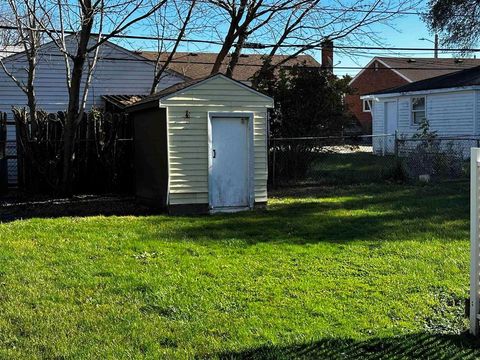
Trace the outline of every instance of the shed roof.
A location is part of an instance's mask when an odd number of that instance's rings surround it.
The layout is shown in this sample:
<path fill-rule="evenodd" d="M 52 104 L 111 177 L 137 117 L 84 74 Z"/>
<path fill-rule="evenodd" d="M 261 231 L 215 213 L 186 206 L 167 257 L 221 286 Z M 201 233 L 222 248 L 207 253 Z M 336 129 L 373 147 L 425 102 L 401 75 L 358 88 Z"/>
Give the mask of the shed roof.
<path fill-rule="evenodd" d="M 169 69 L 181 74 L 192 79 L 201 79 L 209 76 L 218 53 L 188 52 L 178 52 L 173 56 L 173 60 L 169 65 Z M 233 75 L 233 79 L 244 81 L 251 80 L 254 75 L 261 67 L 263 63 L 263 59 L 264 55 L 260 54 L 242 54 L 237 65 L 234 70 Z M 304 65 L 308 67 L 320 67 L 320 65 L 311 55 L 300 55 L 285 62 L 281 67 L 291 67 L 295 65 Z M 159 53 L 150 51 L 143 51 L 138 53 L 149 60 L 156 61 Z M 285 59 L 289 55 L 274 55 L 272 59 L 272 64 L 277 64 Z M 230 55 L 228 55 L 223 62 L 220 72 L 225 73 L 227 65 L 230 60 Z M 165 61 L 170 53 L 162 53 L 160 56 L 160 61 Z"/>
<path fill-rule="evenodd" d="M 239 81 L 234 79 L 229 78 L 221 73 L 210 75 L 203 78 L 195 79 L 175 84 L 156 93 L 145 97 L 141 100 L 129 106 L 125 109 L 130 112 L 145 108 L 148 108 L 155 105 L 156 102 L 182 90 L 184 90 L 193 86 L 200 83 L 205 82 L 212 78 L 221 77 L 236 83 L 240 86 L 245 88 L 263 97 L 269 98 L 273 101 L 270 97 Z"/>
<path fill-rule="evenodd" d="M 480 65 L 472 68 L 467 69 L 444 75 L 438 76 L 404 85 L 381 91 L 376 92 L 369 95 L 377 95 L 399 93 L 432 90 L 437 89 L 456 88 L 480 85 Z"/>

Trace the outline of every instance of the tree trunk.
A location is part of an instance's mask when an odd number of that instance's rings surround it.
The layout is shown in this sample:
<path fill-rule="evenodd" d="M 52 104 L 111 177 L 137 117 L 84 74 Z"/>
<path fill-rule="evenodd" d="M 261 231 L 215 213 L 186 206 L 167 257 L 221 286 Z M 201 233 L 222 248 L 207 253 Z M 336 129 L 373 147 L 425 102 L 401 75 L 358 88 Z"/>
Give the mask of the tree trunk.
<path fill-rule="evenodd" d="M 235 40 L 235 27 L 232 23 L 227 34 L 225 38 L 224 43 L 219 53 L 218 54 L 212 69 L 211 71 L 211 75 L 218 73 L 220 71 L 222 64 L 233 44 Z"/>
<path fill-rule="evenodd" d="M 36 97 L 34 83 L 35 75 L 36 61 L 36 57 L 28 56 L 29 65 L 28 70 L 28 77 L 26 89 L 27 99 L 27 103 L 29 110 L 29 114 L 31 125 L 36 128 L 37 126 L 37 120 Z"/>
<path fill-rule="evenodd" d="M 93 20 L 93 15 L 87 12 L 84 18 L 84 24 L 79 34 L 79 41 L 76 55 L 73 59 L 73 64 L 71 72 L 69 91 L 69 99 L 64 128 L 63 141 L 63 156 L 62 179 L 60 189 L 62 196 L 71 196 L 73 188 L 73 171 L 72 167 L 74 158 L 74 151 L 75 139 L 77 127 L 81 119 L 82 113 L 80 108 L 81 86 L 83 71 L 86 62 L 88 43 L 91 35 Z"/>
<path fill-rule="evenodd" d="M 233 76 L 233 72 L 239 61 L 240 55 L 247 37 L 248 36 L 246 32 L 242 32 L 239 36 L 238 41 L 235 47 L 235 51 L 233 52 L 229 63 L 227 67 L 226 74 L 227 77 L 232 78 Z"/>

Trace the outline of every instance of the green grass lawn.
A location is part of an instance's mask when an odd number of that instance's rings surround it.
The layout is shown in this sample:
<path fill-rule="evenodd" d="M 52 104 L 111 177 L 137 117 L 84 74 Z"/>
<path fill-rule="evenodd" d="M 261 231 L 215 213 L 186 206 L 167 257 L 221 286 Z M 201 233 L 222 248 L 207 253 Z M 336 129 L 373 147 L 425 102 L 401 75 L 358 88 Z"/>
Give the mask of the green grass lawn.
<path fill-rule="evenodd" d="M 316 359 L 375 358 L 480 358 L 480 350 L 464 332 L 467 324 L 463 316 L 463 299 L 468 296 L 469 250 L 469 206 L 468 183 L 451 183 L 422 187 L 399 185 L 370 185 L 321 190 L 307 189 L 272 198 L 267 211 L 198 217 L 96 217 L 23 220 L 0 224 L 0 358 L 265 358 L 273 359 L 299 357 Z"/>

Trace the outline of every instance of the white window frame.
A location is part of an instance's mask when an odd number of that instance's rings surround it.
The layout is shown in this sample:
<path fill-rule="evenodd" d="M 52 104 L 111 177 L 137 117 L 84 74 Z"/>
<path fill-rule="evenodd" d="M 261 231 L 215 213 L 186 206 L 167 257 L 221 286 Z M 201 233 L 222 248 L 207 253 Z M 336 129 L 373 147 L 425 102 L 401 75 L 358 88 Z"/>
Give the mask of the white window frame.
<path fill-rule="evenodd" d="M 427 117 L 427 97 L 425 96 L 414 96 L 410 97 L 410 125 L 413 126 L 418 126 L 419 124 L 420 123 L 415 123 L 414 114 L 414 113 L 423 111 L 425 115 L 425 120 Z M 424 109 L 422 110 L 414 110 L 413 107 L 413 99 L 417 99 L 419 98 L 423 98 L 424 100 Z"/>
<path fill-rule="evenodd" d="M 373 100 L 369 99 L 363 99 L 362 102 L 362 108 L 363 112 L 370 113 L 372 112 L 373 102 Z M 369 105 L 369 109 L 367 109 L 365 105 L 368 103 Z"/>

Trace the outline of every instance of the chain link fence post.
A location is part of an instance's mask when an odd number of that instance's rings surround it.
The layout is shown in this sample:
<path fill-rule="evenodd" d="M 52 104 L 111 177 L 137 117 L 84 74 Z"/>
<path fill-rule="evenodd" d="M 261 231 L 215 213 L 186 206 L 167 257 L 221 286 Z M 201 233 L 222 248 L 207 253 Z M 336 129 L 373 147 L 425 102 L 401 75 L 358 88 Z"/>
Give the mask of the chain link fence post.
<path fill-rule="evenodd" d="M 394 135 L 394 155 L 397 160 L 399 153 L 398 133 L 398 131 L 396 128 Z"/>
<path fill-rule="evenodd" d="M 273 149 L 272 162 L 272 184 L 273 188 L 276 188 L 276 168 L 275 170 L 276 164 L 276 148 L 275 139 L 271 139 L 271 145 Z"/>

